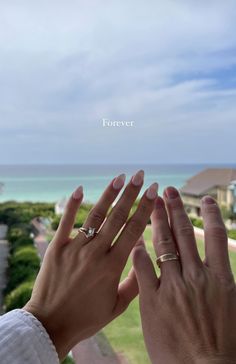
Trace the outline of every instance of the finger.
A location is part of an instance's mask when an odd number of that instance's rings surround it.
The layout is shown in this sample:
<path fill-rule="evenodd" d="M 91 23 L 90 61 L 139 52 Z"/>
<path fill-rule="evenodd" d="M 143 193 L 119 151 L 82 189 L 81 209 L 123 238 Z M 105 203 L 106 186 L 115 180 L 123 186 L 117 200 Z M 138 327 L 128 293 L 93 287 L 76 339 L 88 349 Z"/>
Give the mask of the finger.
<path fill-rule="evenodd" d="M 123 226 L 125 223 L 129 215 L 129 213 L 140 191 L 143 184 L 144 172 L 140 169 L 131 179 L 131 180 L 126 187 L 122 195 L 106 220 L 100 230 L 99 235 L 100 239 L 103 243 L 105 249 L 109 249 L 114 238 Z"/>
<path fill-rule="evenodd" d="M 164 196 L 170 221 L 170 225 L 177 245 L 178 250 L 181 260 L 182 270 L 188 272 L 198 267 L 202 267 L 202 262 L 198 253 L 193 227 L 186 213 L 180 196 L 178 191 L 173 187 L 169 187 L 164 191 Z"/>
<path fill-rule="evenodd" d="M 220 210 L 215 200 L 211 196 L 207 196 L 202 199 L 201 210 L 204 222 L 205 247 L 206 261 L 207 266 L 208 266 L 217 273 L 221 275 L 228 276 L 232 276 L 228 251 L 228 239 L 226 230 L 221 214 Z"/>
<path fill-rule="evenodd" d="M 142 234 L 136 242 L 133 249 L 132 248 L 131 254 L 133 254 L 135 248 L 141 246 L 142 248 L 144 244 L 145 245 L 144 235 Z"/>
<path fill-rule="evenodd" d="M 68 240 L 75 222 L 76 215 L 79 208 L 81 204 L 83 197 L 83 187 L 79 186 L 74 192 L 67 203 L 64 213 L 60 221 L 59 226 L 55 235 L 55 239 L 57 242 L 64 243 Z"/>
<path fill-rule="evenodd" d="M 155 202 L 155 206 L 153 212 L 151 216 L 152 230 L 152 236 L 154 248 L 157 256 L 158 257 L 164 254 L 170 253 L 177 254 L 176 246 L 168 221 L 168 217 L 163 199 L 160 197 L 158 197 Z M 180 274 L 181 270 L 180 262 L 176 260 L 172 260 L 161 263 L 160 267 L 162 275 L 167 275 L 171 274 L 171 277 L 175 277 L 175 276 Z"/>
<path fill-rule="evenodd" d="M 144 244 L 139 244 L 136 248 L 136 245 L 133 250 L 132 257 L 134 269 L 136 276 L 139 288 L 139 292 L 142 294 L 149 291 L 154 291 L 158 289 L 160 283 L 158 278 L 157 278 L 155 270 L 152 262 L 150 257 L 147 252 Z"/>
<path fill-rule="evenodd" d="M 99 200 L 92 209 L 89 214 L 83 225 L 84 228 L 92 227 L 98 230 L 106 217 L 109 209 L 124 185 L 125 181 L 125 174 L 122 174 L 117 177 L 111 181 L 111 182 L 105 190 Z M 75 241 L 76 240 L 82 244 L 87 243 L 92 239 L 90 238 L 86 238 L 81 232 L 75 237 Z"/>
<path fill-rule="evenodd" d="M 115 308 L 115 316 L 117 316 L 121 314 L 128 306 L 131 301 L 137 296 L 138 292 L 138 286 L 137 279 L 135 273 L 133 266 L 128 274 L 128 277 L 122 282 L 120 284 L 118 290 L 118 300 L 117 304 Z M 144 244 L 144 240 L 142 235 L 137 242 L 136 241 L 135 247 L 137 247 Z"/>
<path fill-rule="evenodd" d="M 132 267 L 126 279 L 122 281 L 119 285 L 118 292 L 118 300 L 116 305 L 114 311 L 115 316 L 117 316 L 123 312 L 124 312 L 134 298 L 137 296 L 138 292 L 138 285 L 135 273 L 133 267 Z"/>
<path fill-rule="evenodd" d="M 111 249 L 111 253 L 120 263 L 121 269 L 123 269 L 130 254 L 137 241 L 140 237 L 144 231 L 152 213 L 156 197 L 157 197 L 157 190 L 158 186 L 156 182 L 147 189 L 143 195 L 135 212 L 128 221 L 124 227 L 120 235 L 115 243 Z"/>

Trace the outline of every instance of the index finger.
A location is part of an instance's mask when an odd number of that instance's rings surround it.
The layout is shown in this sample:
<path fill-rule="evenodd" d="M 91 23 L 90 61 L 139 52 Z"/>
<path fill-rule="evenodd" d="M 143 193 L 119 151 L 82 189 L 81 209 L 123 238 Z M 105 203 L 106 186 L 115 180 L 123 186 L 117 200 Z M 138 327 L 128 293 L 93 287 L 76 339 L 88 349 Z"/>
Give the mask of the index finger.
<path fill-rule="evenodd" d="M 120 235 L 115 243 L 111 249 L 111 253 L 113 253 L 114 257 L 119 263 L 120 268 L 123 269 L 124 265 L 125 265 L 129 255 L 138 240 L 144 231 L 153 210 L 154 204 L 157 196 L 157 192 L 158 184 L 154 183 L 147 189 L 143 195 L 135 212 L 130 218 L 124 227 Z"/>

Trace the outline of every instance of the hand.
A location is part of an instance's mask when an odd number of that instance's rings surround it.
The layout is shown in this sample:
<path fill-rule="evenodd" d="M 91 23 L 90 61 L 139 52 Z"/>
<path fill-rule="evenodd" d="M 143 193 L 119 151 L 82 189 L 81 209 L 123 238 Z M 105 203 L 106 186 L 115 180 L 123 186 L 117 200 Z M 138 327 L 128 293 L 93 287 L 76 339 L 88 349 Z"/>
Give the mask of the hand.
<path fill-rule="evenodd" d="M 139 171 L 131 180 L 126 187 L 122 195 L 106 219 L 108 211 L 124 184 L 124 175 L 119 176 L 110 183 L 98 202 L 90 212 L 84 226 L 85 228 L 94 227 L 100 232 L 92 238 L 88 238 L 81 232 L 73 239 L 69 238 L 75 220 L 76 214 L 82 200 L 82 188 L 78 189 L 69 200 L 65 213 L 60 223 L 57 233 L 48 248 L 40 271 L 35 283 L 32 296 L 24 309 L 30 312 L 40 320 L 48 332 L 61 359 L 80 341 L 94 334 L 126 309 L 129 304 L 138 293 L 138 289 L 134 270 L 130 272 L 127 279 L 120 283 L 120 278 L 130 253 L 132 249 L 144 230 L 152 212 L 157 194 L 157 184 L 153 184 L 143 195 L 136 211 L 130 219 L 128 219 L 129 213 L 143 185 L 143 171 Z M 113 241 L 122 228 L 123 228 L 118 238 Z"/>
<path fill-rule="evenodd" d="M 166 364 L 230 364 L 236 362 L 236 288 L 229 261 L 226 230 L 217 203 L 210 197 L 203 197 L 201 208 L 204 221 L 205 243 L 205 262 L 200 259 L 197 248 L 193 228 L 186 214 L 177 189 L 170 187 L 164 192 L 164 201 L 158 197 L 151 217 L 154 247 L 157 256 L 168 253 L 179 253 L 179 260 L 166 261 L 161 263 L 161 274 L 158 279 L 153 264 L 145 249 L 144 244 L 140 242 L 133 250 L 133 261 L 139 287 L 140 297 L 140 307 L 144 336 L 148 352 L 153 364 Z"/>

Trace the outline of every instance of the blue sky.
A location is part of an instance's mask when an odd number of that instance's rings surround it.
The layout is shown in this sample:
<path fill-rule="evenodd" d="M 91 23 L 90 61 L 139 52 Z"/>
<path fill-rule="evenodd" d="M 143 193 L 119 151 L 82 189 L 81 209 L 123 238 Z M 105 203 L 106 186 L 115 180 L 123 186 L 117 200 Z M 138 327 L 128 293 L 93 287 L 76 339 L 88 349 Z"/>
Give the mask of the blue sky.
<path fill-rule="evenodd" d="M 26 0 L 0 3 L 0 163 L 8 164 L 35 163 L 213 163 L 234 163 L 236 159 L 236 27 L 236 2 L 232 0 L 218 1 L 169 0 L 133 1 L 65 1 L 57 0 L 34 2 Z M 133 127 L 102 127 L 102 118 L 113 120 L 135 121 Z"/>

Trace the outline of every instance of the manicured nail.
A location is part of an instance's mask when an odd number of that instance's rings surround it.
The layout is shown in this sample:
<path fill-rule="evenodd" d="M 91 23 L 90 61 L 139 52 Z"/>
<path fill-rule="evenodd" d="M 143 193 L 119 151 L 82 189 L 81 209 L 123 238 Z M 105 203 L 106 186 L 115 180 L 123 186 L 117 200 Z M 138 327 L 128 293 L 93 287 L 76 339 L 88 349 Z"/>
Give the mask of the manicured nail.
<path fill-rule="evenodd" d="M 167 198 L 172 199 L 174 199 L 178 197 L 179 196 L 179 192 L 173 187 L 168 187 L 165 191 L 165 193 L 167 197 Z"/>
<path fill-rule="evenodd" d="M 126 176 L 124 175 L 126 174 L 122 174 L 118 176 L 118 178 L 117 176 L 113 182 L 113 187 L 116 191 L 117 190 L 121 189 L 124 185 Z"/>
<path fill-rule="evenodd" d="M 73 192 L 73 198 L 76 200 L 82 199 L 81 198 L 83 194 L 83 188 L 84 187 L 80 186 Z"/>
<path fill-rule="evenodd" d="M 146 192 L 146 197 L 151 200 L 153 200 L 157 197 L 157 193 L 158 185 L 157 183 L 153 183 L 148 189 Z"/>
<path fill-rule="evenodd" d="M 143 170 L 139 170 L 132 178 L 131 180 L 133 185 L 135 186 L 139 186 L 143 183 L 144 177 L 144 172 Z"/>
<path fill-rule="evenodd" d="M 209 196 L 204 196 L 206 197 L 203 197 L 202 201 L 207 204 L 216 204 L 216 202 L 213 198 Z"/>

